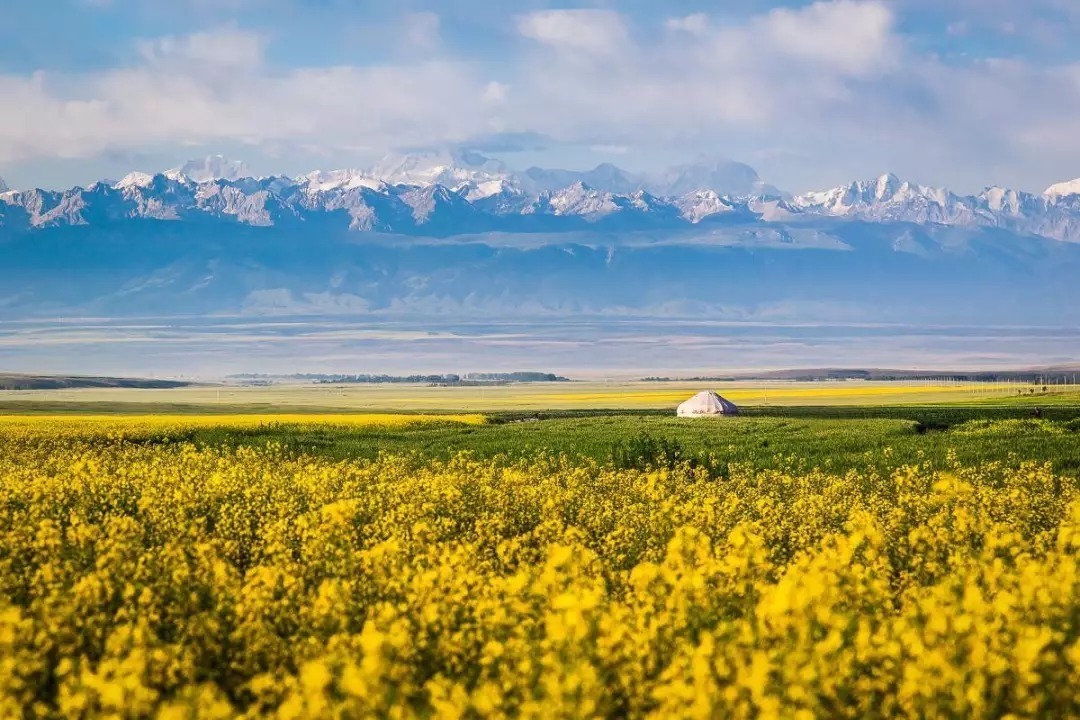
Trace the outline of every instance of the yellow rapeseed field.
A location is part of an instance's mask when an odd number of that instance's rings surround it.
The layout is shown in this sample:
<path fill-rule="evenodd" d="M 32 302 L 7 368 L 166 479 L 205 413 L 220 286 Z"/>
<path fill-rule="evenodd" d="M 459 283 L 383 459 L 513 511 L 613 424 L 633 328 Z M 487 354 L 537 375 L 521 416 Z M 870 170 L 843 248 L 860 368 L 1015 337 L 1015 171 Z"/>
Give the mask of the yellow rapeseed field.
<path fill-rule="evenodd" d="M 384 456 L 373 462 L 321 460 L 275 448 L 226 450 L 175 442 L 158 444 L 58 419 L 0 423 L 0 717 L 339 718 L 1059 717 L 1080 714 L 1080 499 L 1076 482 L 1038 465 L 898 469 L 894 474 L 758 471 L 736 467 L 721 481 L 687 465 L 670 471 L 619 470 L 552 457 L 479 461 L 466 454 L 446 462 Z"/>
<path fill-rule="evenodd" d="M 400 414 L 378 413 L 328 414 L 282 414 L 278 413 L 248 414 L 191 415 L 0 415 L 0 432 L 7 436 L 23 434 L 35 436 L 109 436 L 118 437 L 194 429 L 221 427 L 243 429 L 286 425 L 290 426 L 361 427 L 401 427 L 442 423 L 453 423 L 474 425 L 486 423 L 486 416 L 479 414 Z"/>
<path fill-rule="evenodd" d="M 9 391 L 0 396 L 0 412 L 18 412 L 22 403 L 42 408 L 69 403 L 85 405 L 123 403 L 127 412 L 143 404 L 151 414 L 157 405 L 186 404 L 211 411 L 238 408 L 249 410 L 257 406 L 317 410 L 321 412 L 378 411 L 413 411 L 486 412 L 512 410 L 607 409 L 674 409 L 679 403 L 701 390 L 713 390 L 741 405 L 874 405 L 960 403 L 979 401 L 1010 401 L 1037 388 L 1006 383 L 950 383 L 922 381 L 813 381 L 809 382 L 781 381 L 562 382 L 556 383 L 525 383 L 496 386 L 444 387 L 390 384 L 286 384 L 267 387 L 232 387 L 198 386 L 165 390 L 116 388 Z M 1039 403 L 1066 395 L 1055 391 L 1039 397 Z"/>

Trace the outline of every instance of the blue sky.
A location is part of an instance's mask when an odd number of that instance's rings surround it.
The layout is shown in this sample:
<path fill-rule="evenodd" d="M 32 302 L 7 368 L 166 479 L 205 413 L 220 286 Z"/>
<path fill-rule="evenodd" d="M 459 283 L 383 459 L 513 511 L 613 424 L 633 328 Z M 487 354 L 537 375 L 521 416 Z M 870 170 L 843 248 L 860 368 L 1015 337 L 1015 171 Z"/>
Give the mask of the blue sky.
<path fill-rule="evenodd" d="M 892 171 L 916 181 L 972 192 L 992 183 L 1033 190 L 1080 174 L 1080 4 L 1072 0 L 834 0 L 774 3 L 751 0 L 564 3 L 486 0 L 371 2 L 360 0 L 4 0 L 0 37 L 0 173 L 13 187 L 73 185 L 136 170 L 160 170 L 209 152 L 239 157 L 261 174 L 362 165 L 393 149 L 460 144 L 489 149 L 513 165 L 539 164 L 583 167 L 606 161 L 640 170 L 708 153 L 748 162 L 773 184 L 798 192 Z"/>

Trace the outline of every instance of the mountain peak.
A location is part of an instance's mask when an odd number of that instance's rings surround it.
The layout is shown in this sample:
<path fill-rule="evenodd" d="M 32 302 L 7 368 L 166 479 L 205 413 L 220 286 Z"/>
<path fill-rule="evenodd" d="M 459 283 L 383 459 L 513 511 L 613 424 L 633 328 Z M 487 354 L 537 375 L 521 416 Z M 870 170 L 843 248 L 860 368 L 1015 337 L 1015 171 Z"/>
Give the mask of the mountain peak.
<path fill-rule="evenodd" d="M 478 153 L 447 151 L 401 156 L 382 167 L 392 173 L 428 173 L 424 178 L 399 174 L 389 184 L 360 169 L 317 171 L 298 178 L 279 177 L 245 178 L 227 182 L 205 181 L 209 177 L 238 177 L 244 166 L 216 155 L 158 175 L 134 171 L 118 181 L 55 192 L 0 193 L 1 230 L 22 222 L 33 228 L 137 218 L 178 221 L 205 217 L 262 226 L 333 215 L 353 230 L 445 235 L 487 232 L 581 230 L 581 222 L 604 221 L 603 228 L 623 230 L 682 228 L 725 213 L 735 223 L 784 223 L 797 216 L 850 218 L 865 222 L 1001 228 L 1037 236 L 1080 243 L 1080 179 L 1051 186 L 1043 196 L 993 186 L 976 195 L 956 195 L 947 189 L 907 183 L 891 172 L 787 199 L 763 196 L 756 174 L 733 163 L 712 160 L 680 167 L 655 190 L 649 176 L 631 174 L 605 163 L 590 171 L 540 170 L 500 173 L 505 166 Z M 723 192 L 723 185 L 733 178 L 709 173 L 709 166 L 734 169 L 739 192 Z M 684 185 L 693 189 L 674 196 L 671 190 Z M 725 222 L 710 227 L 727 230 Z"/>
<path fill-rule="evenodd" d="M 170 179 L 180 179 L 176 176 L 183 176 L 198 183 L 220 180 L 235 181 L 253 175 L 243 161 L 231 160 L 219 154 L 207 156 L 201 159 L 190 160 L 180 166 L 165 173 Z"/>
<path fill-rule="evenodd" d="M 898 176 L 890 172 L 880 175 L 876 180 L 874 186 L 874 195 L 877 200 L 885 199 L 894 196 L 902 185 L 901 181 Z"/>
<path fill-rule="evenodd" d="M 309 189 L 324 192 L 341 189 L 366 188 L 376 190 L 382 189 L 386 184 L 362 170 L 354 169 L 342 169 L 338 170 L 328 171 L 315 170 L 298 179 L 306 182 Z"/>
<path fill-rule="evenodd" d="M 444 148 L 404 154 L 388 154 L 367 171 L 368 175 L 390 184 L 418 185 L 439 184 L 453 186 L 468 182 L 479 182 L 507 178 L 510 172 L 502 162 L 489 158 L 478 152 L 456 148 Z"/>
<path fill-rule="evenodd" d="M 145 172 L 135 171 L 126 175 L 112 187 L 116 189 L 126 189 L 138 187 L 149 187 L 153 182 L 154 176 Z"/>
<path fill-rule="evenodd" d="M 0 178 L 0 193 L 4 193 L 9 191 L 9 188 L 3 179 L 4 178 Z"/>
<path fill-rule="evenodd" d="M 981 201 L 974 197 L 960 197 L 943 188 L 927 187 L 904 181 L 892 173 L 885 173 L 875 178 L 852 182 L 829 190 L 809 192 L 792 199 L 791 204 L 803 212 L 822 213 L 834 216 L 856 217 L 865 220 L 888 222 L 900 220 L 919 223 L 927 222 L 954 225 L 979 223 L 975 216 Z"/>
<path fill-rule="evenodd" d="M 1072 195 L 1080 194 L 1080 178 L 1072 180 L 1053 184 L 1044 191 L 1045 196 L 1055 199 Z"/>

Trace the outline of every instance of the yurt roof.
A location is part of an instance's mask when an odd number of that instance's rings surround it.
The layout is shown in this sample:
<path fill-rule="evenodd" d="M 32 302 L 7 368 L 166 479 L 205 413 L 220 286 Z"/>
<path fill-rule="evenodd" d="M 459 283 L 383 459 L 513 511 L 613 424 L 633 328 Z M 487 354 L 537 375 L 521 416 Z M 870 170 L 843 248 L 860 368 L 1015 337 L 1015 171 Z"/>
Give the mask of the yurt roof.
<path fill-rule="evenodd" d="M 704 416 L 737 414 L 738 410 L 736 405 L 713 391 L 701 391 L 686 401 L 679 405 L 677 412 L 678 416 Z"/>

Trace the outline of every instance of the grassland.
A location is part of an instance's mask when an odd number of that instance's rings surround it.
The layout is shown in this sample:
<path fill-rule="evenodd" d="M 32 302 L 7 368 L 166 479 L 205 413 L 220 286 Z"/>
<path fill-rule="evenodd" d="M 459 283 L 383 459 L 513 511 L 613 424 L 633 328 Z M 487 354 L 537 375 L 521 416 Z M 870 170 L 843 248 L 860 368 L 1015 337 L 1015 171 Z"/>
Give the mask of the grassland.
<path fill-rule="evenodd" d="M 964 384 L 846 381 L 777 383 L 730 383 L 713 386 L 742 406 L 743 415 L 718 421 L 688 422 L 671 417 L 676 404 L 702 387 L 703 383 L 545 383 L 487 387 L 442 387 L 387 385 L 290 385 L 234 388 L 205 386 L 167 390 L 90 389 L 0 393 L 0 425 L 26 415 L 108 425 L 110 416 L 126 427 L 153 428 L 155 436 L 193 442 L 202 447 L 259 448 L 272 443 L 295 453 L 307 453 L 340 460 L 377 457 L 380 453 L 413 454 L 445 460 L 465 450 L 483 458 L 518 457 L 549 453 L 602 462 L 629 455 L 691 458 L 718 470 L 743 463 L 758 469 L 780 468 L 794 462 L 801 468 L 861 469 L 871 465 L 880 470 L 929 460 L 941 461 L 951 452 L 971 463 L 1023 459 L 1050 462 L 1058 472 L 1073 473 L 1080 465 L 1080 451 L 1073 430 L 1080 417 L 1080 397 L 1069 389 L 984 383 Z M 1036 405 L 1046 423 L 1014 422 L 980 434 L 957 435 L 956 426 L 977 421 L 1022 421 L 1031 418 Z"/>
<path fill-rule="evenodd" d="M 539 456 L 562 456 L 573 462 L 591 461 L 627 467 L 672 466 L 687 460 L 717 476 L 726 476 L 735 465 L 757 470 L 874 470 L 885 474 L 905 465 L 944 465 L 950 457 L 972 465 L 989 462 L 1015 466 L 1028 461 L 1047 463 L 1059 474 L 1080 474 L 1080 408 L 1049 406 L 1037 420 L 1028 408 L 960 406 L 812 407 L 752 408 L 739 417 L 687 420 L 654 410 L 629 413 L 579 412 L 433 415 L 364 413 L 339 414 L 137 415 L 0 415 L 0 432 L 33 434 L 43 426 L 59 437 L 115 440 L 146 444 L 191 443 L 201 448 L 258 449 L 273 447 L 292 456 L 315 456 L 335 460 L 373 460 L 383 454 L 447 460 L 463 452 L 482 459 L 526 459 Z"/>
<path fill-rule="evenodd" d="M 0 393 L 0 425 L 32 427 L 37 421 L 92 434 L 103 428 L 128 437 L 134 429 L 176 442 L 189 441 L 201 447 L 260 448 L 272 444 L 295 454 L 310 454 L 338 460 L 373 459 L 383 452 L 445 460 L 466 451 L 482 458 L 562 455 L 572 459 L 642 465 L 651 460 L 669 464 L 675 458 L 690 459 L 721 475 L 740 463 L 755 469 L 875 469 L 884 473 L 903 464 L 942 463 L 950 454 L 970 463 L 1032 460 L 1051 463 L 1056 472 L 1072 474 L 1080 467 L 1080 436 L 1074 432 L 1080 420 L 1080 397 L 1069 388 L 1018 387 L 1014 384 L 928 384 L 916 382 L 780 382 L 766 384 L 741 382 L 717 386 L 724 395 L 740 403 L 743 415 L 716 421 L 690 422 L 671 417 L 674 406 L 703 384 L 699 383 L 549 383 L 487 387 L 285 385 L 253 388 L 192 387 L 168 390 L 91 389 Z M 957 429 L 982 421 L 997 423 L 977 434 Z M 1044 422 L 1030 422 L 1036 405 Z"/>
<path fill-rule="evenodd" d="M 556 455 L 578 462 L 586 460 L 644 468 L 648 465 L 670 466 L 681 460 L 689 460 L 722 477 L 734 467 L 807 471 L 815 468 L 839 471 L 872 469 L 886 474 L 904 465 L 932 464 L 943 467 L 950 456 L 968 464 L 995 462 L 1016 466 L 1025 461 L 1045 462 L 1061 474 L 1080 475 L 1080 412 L 1070 421 L 1021 419 L 963 420 L 963 415 L 946 419 L 954 425 L 929 429 L 918 420 L 907 419 L 747 417 L 690 421 L 658 416 L 555 417 L 536 422 L 504 422 L 479 425 L 450 423 L 393 427 L 363 426 L 340 428 L 313 423 L 239 427 L 226 425 L 176 426 L 170 440 L 191 442 L 201 447 L 262 448 L 272 444 L 294 455 L 313 455 L 338 460 L 373 459 L 385 453 L 446 460 L 464 451 L 484 460 L 502 457 L 514 459 Z"/>

